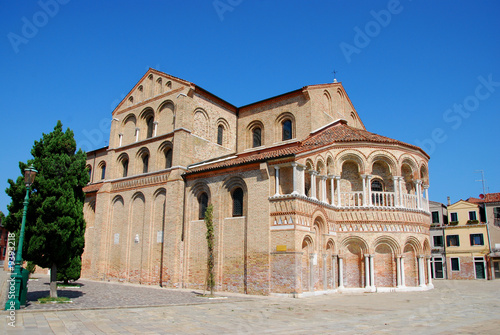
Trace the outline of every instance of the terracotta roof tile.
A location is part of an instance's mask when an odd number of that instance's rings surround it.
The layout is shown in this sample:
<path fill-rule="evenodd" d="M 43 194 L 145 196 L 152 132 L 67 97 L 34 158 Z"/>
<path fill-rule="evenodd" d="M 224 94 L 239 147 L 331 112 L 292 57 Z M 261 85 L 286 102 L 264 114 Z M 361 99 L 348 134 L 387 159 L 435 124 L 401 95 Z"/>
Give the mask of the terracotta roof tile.
<path fill-rule="evenodd" d="M 472 197 L 466 200 L 469 202 L 474 203 L 483 203 L 500 202 L 500 193 L 486 193 L 483 199 L 474 198 Z"/>
<path fill-rule="evenodd" d="M 272 148 L 263 149 L 257 152 L 237 154 L 237 157 L 223 161 L 211 163 L 207 163 L 190 168 L 187 174 L 211 170 L 248 163 L 268 160 L 269 159 L 289 156 L 308 151 L 335 143 L 358 142 L 365 142 L 395 144 L 408 147 L 414 149 L 421 150 L 419 147 L 363 130 L 348 126 L 346 121 L 340 120 L 310 135 L 303 141 Z"/>
<path fill-rule="evenodd" d="M 88 185 L 83 188 L 83 191 L 86 193 L 90 193 L 95 192 L 99 190 L 103 184 L 101 181 L 100 183 L 92 184 Z"/>

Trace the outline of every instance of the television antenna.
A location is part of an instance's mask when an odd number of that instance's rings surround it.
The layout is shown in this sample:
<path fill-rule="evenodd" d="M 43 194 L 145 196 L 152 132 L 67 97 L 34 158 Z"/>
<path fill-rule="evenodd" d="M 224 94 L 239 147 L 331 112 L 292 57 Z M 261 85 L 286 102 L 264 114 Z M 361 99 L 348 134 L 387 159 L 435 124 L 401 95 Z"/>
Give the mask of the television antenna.
<path fill-rule="evenodd" d="M 485 192 L 486 190 L 485 184 L 486 180 L 484 178 L 484 171 L 482 170 L 476 170 L 475 173 L 481 173 L 481 178 L 480 180 L 476 180 L 476 182 L 482 182 L 483 193 L 481 193 L 485 195 L 487 193 Z"/>

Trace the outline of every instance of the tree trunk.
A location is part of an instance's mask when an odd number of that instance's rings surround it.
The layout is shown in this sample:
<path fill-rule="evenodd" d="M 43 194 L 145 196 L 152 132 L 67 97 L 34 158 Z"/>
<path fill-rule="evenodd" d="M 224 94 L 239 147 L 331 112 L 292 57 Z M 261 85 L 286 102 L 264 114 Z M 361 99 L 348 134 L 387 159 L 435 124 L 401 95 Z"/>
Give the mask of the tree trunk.
<path fill-rule="evenodd" d="M 50 297 L 52 298 L 56 298 L 58 297 L 57 292 L 57 267 L 55 263 L 52 264 L 52 265 L 50 277 Z"/>

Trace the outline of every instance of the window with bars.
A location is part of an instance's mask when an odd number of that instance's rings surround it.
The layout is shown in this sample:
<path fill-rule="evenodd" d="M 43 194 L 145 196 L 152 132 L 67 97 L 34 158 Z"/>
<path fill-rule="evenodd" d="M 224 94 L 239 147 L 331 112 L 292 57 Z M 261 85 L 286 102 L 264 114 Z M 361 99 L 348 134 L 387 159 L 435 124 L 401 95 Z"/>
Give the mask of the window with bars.
<path fill-rule="evenodd" d="M 233 191 L 232 195 L 233 207 L 233 217 L 243 216 L 243 198 L 244 196 L 243 191 L 241 188 L 237 188 Z"/>
<path fill-rule="evenodd" d="M 223 141 L 224 127 L 221 125 L 218 126 L 217 139 L 217 144 L 222 145 L 223 145 Z"/>
<path fill-rule="evenodd" d="M 198 199 L 199 205 L 199 219 L 201 220 L 205 218 L 205 213 L 208 206 L 208 196 L 204 191 L 203 193 L 199 195 Z"/>
<path fill-rule="evenodd" d="M 257 127 L 255 128 L 254 128 L 252 132 L 253 140 L 253 147 L 258 147 L 262 145 L 261 138 L 261 128 Z"/>
<path fill-rule="evenodd" d="M 282 124 L 282 139 L 283 141 L 287 140 L 292 139 L 292 121 L 290 120 L 285 120 Z"/>

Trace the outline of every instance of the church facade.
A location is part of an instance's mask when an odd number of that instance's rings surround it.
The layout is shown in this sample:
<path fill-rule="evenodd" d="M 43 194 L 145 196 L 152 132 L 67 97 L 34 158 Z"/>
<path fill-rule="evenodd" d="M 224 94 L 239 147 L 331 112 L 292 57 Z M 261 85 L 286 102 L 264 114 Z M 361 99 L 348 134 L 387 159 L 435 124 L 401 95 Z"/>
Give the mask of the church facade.
<path fill-rule="evenodd" d="M 82 278 L 121 281 L 170 287 L 202 289 L 207 277 L 207 249 L 204 213 L 210 203 L 214 209 L 216 290 L 262 295 L 277 294 L 296 296 L 338 291 L 371 291 L 425 290 L 431 288 L 430 267 L 428 180 L 428 155 L 420 148 L 367 131 L 341 83 L 313 85 L 244 106 L 237 107 L 192 83 L 150 68 L 112 113 L 109 146 L 86 153 L 91 180 L 85 189 L 86 246 L 82 259 Z"/>

